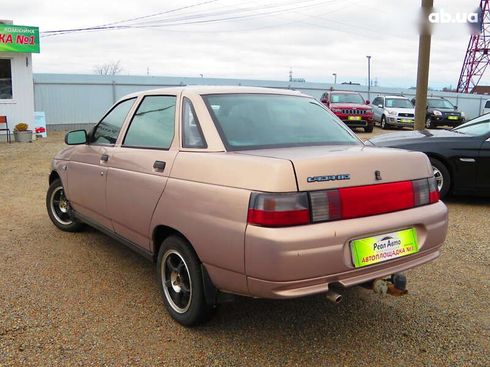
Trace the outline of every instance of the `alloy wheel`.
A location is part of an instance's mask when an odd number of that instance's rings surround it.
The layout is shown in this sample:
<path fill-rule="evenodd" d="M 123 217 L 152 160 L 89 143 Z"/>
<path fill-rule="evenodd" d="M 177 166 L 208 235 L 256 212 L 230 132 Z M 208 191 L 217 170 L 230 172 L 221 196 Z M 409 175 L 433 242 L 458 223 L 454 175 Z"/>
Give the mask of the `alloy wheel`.
<path fill-rule="evenodd" d="M 64 191 L 62 185 L 53 190 L 50 200 L 50 205 L 51 211 L 56 220 L 60 223 L 64 225 L 69 225 L 73 223 L 73 222 L 69 214 L 69 203 L 65 196 Z"/>
<path fill-rule="evenodd" d="M 444 178 L 442 172 L 434 166 L 432 166 L 434 177 L 436 181 L 437 187 L 439 192 L 441 192 L 444 184 Z"/>
<path fill-rule="evenodd" d="M 164 293 L 166 298 L 173 310 L 174 310 L 178 313 L 184 313 L 189 309 L 192 299 L 192 281 L 187 264 L 181 254 L 174 250 L 168 250 L 164 255 L 161 265 L 161 274 Z"/>

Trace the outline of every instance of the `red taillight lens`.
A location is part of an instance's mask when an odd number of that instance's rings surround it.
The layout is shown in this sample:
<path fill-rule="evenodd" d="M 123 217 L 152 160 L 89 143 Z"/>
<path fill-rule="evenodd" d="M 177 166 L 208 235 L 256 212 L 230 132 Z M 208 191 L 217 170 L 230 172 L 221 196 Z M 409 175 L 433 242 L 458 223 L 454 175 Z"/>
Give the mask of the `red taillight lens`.
<path fill-rule="evenodd" d="M 278 194 L 252 193 L 248 213 L 248 224 L 269 227 L 281 227 L 307 224 L 311 222 L 315 223 L 335 220 L 356 218 L 397 211 L 434 203 L 440 200 L 435 179 L 431 178 L 383 184 L 343 188 L 305 193 L 290 193 Z"/>
<path fill-rule="evenodd" d="M 307 193 L 264 194 L 260 193 L 253 193 L 251 197 L 248 213 L 248 223 L 250 224 L 268 227 L 279 227 L 301 225 L 310 223 L 310 214 Z"/>
<path fill-rule="evenodd" d="M 436 179 L 433 177 L 432 177 L 428 179 L 429 189 L 429 202 L 432 203 L 438 202 L 440 199 L 440 194 L 437 185 Z"/>

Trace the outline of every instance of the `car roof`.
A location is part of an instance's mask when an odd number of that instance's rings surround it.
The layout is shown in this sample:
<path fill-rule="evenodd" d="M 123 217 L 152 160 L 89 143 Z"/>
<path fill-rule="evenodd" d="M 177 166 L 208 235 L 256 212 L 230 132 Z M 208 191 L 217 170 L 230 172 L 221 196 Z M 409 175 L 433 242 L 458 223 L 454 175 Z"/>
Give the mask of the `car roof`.
<path fill-rule="evenodd" d="M 178 94 L 187 92 L 200 95 L 215 94 L 272 94 L 311 97 L 298 91 L 286 89 L 240 86 L 210 86 L 194 85 L 192 86 L 183 86 L 163 88 L 141 91 L 127 95 L 123 98 L 137 97 L 143 95 L 154 95 L 170 93 L 173 94 Z"/>

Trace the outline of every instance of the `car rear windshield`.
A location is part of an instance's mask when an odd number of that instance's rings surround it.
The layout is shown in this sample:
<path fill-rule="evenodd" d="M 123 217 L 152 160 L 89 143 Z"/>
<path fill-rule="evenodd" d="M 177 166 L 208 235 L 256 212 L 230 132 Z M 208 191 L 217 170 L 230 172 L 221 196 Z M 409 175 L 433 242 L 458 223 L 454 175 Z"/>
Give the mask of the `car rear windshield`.
<path fill-rule="evenodd" d="M 364 104 L 365 102 L 362 97 L 358 94 L 352 93 L 333 93 L 331 96 L 331 103 L 349 103 L 360 104 Z"/>
<path fill-rule="evenodd" d="M 203 96 L 223 141 L 228 150 L 235 150 L 320 145 L 352 145 L 363 144 L 333 115 L 312 98 L 298 96 L 259 94 L 221 94 Z"/>

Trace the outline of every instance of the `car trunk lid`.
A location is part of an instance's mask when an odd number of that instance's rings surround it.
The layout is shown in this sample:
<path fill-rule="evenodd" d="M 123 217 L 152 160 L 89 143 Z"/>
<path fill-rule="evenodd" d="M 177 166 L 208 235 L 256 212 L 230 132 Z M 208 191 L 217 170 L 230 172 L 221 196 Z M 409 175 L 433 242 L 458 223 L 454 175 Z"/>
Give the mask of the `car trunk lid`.
<path fill-rule="evenodd" d="M 407 181 L 430 177 L 432 173 L 427 157 L 423 153 L 387 148 L 372 147 L 361 145 L 341 145 L 337 146 L 317 146 L 253 150 L 237 152 L 243 154 L 289 160 L 293 164 L 296 176 L 298 191 L 308 191 L 371 185 L 394 182 Z"/>

